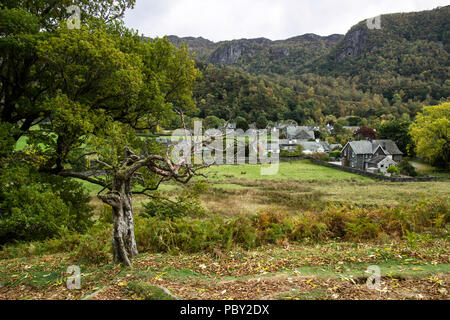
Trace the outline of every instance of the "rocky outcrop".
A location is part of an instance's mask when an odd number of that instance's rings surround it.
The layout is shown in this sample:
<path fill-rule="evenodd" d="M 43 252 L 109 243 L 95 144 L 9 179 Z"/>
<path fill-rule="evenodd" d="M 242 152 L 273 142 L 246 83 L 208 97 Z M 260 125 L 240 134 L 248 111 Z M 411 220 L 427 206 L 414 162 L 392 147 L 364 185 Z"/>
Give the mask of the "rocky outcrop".
<path fill-rule="evenodd" d="M 200 37 L 183 37 L 183 38 L 173 35 L 169 35 L 171 36 L 167 36 L 168 40 L 173 44 L 178 47 L 183 43 L 188 46 L 190 50 L 196 53 L 197 58 L 204 60 L 217 48 L 217 44 L 207 39 Z"/>
<path fill-rule="evenodd" d="M 252 57 L 258 52 L 264 50 L 271 42 L 270 40 L 262 38 L 256 39 L 245 39 L 223 42 L 221 44 L 209 57 L 208 61 L 214 64 L 232 65 L 238 62 L 239 59 L 243 56 Z"/>
<path fill-rule="evenodd" d="M 351 31 L 345 36 L 340 46 L 340 49 L 337 56 L 337 60 L 340 61 L 344 60 L 349 57 L 355 56 L 359 56 L 363 52 L 366 47 L 367 43 L 367 33 L 363 26 Z"/>
<path fill-rule="evenodd" d="M 294 37 L 284 40 L 280 40 L 272 41 L 266 38 L 248 39 L 244 39 L 229 41 L 225 41 L 218 43 L 218 47 L 214 50 L 208 59 L 208 62 L 215 64 L 232 65 L 236 64 L 240 59 L 244 57 L 248 59 L 253 57 L 257 58 L 259 54 L 267 54 L 270 58 L 271 61 L 282 59 L 289 56 L 300 48 L 303 50 L 308 46 L 314 47 L 321 43 L 331 48 L 344 36 L 335 34 L 325 37 L 313 34 L 306 34 L 300 36 Z"/>

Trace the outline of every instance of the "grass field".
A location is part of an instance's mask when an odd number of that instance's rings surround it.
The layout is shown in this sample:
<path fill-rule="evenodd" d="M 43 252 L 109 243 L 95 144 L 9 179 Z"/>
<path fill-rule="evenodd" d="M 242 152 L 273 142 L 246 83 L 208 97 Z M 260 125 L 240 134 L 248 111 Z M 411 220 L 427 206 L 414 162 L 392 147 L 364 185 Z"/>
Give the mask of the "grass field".
<path fill-rule="evenodd" d="M 283 162 L 279 163 L 279 169 L 277 174 L 273 175 L 261 175 L 261 167 L 269 167 L 267 166 L 246 164 L 242 165 L 224 165 L 216 166 L 203 170 L 210 180 L 215 180 L 219 181 L 229 179 L 260 180 L 306 180 L 310 181 L 327 180 L 347 180 L 351 179 L 357 181 L 367 181 L 369 178 L 354 174 L 341 171 L 326 167 L 314 165 L 308 160 L 302 160 L 304 161 Z"/>
<path fill-rule="evenodd" d="M 242 214 L 253 214 L 261 210 L 269 208 L 291 212 L 301 211 L 319 203 L 335 202 L 353 204 L 362 206 L 373 205 L 398 205 L 432 197 L 447 197 L 450 193 L 450 181 L 444 181 L 396 183 L 384 181 L 378 181 L 361 176 L 313 164 L 307 160 L 281 163 L 278 174 L 271 176 L 260 176 L 260 165 L 241 165 L 237 166 L 227 165 L 213 167 L 206 170 L 207 177 L 206 181 L 210 185 L 212 190 L 201 198 L 204 205 L 213 213 L 229 215 Z M 173 190 L 169 194 L 177 193 Z"/>
<path fill-rule="evenodd" d="M 202 204 L 213 214 L 220 214 L 231 216 L 238 214 L 254 214 L 262 210 L 269 209 L 296 212 L 304 210 L 315 204 L 331 202 L 354 204 L 362 206 L 373 205 L 396 205 L 408 203 L 432 197 L 447 197 L 450 193 L 450 181 L 415 182 L 399 183 L 383 181 L 378 181 L 358 175 L 313 164 L 308 160 L 290 162 L 281 162 L 277 175 L 269 176 L 260 176 L 261 165 L 224 165 L 211 167 L 203 171 L 208 178 L 199 177 L 195 180 L 207 182 L 210 188 L 201 198 Z M 181 185 L 173 184 L 162 184 L 159 191 L 169 198 L 174 199 L 181 189 Z M 102 188 L 86 182 L 82 182 L 93 196 Z M 147 199 L 143 197 L 135 197 L 135 206 L 138 211 L 142 203 Z M 94 196 L 93 203 L 99 205 L 99 201 Z"/>
<path fill-rule="evenodd" d="M 0 299 L 145 299 L 149 300 L 174 299 L 341 299 L 449 299 L 450 255 L 448 238 L 423 235 L 408 239 L 384 239 L 354 242 L 335 240 L 290 242 L 285 239 L 274 244 L 247 250 L 234 246 L 229 252 L 213 248 L 195 253 L 180 252 L 176 253 L 145 252 L 135 258 L 131 267 L 122 267 L 107 263 L 97 264 L 75 259 L 71 252 L 36 255 L 34 244 L 22 248 L 18 257 L 5 256 L 0 262 Z M 207 178 L 200 177 L 195 180 L 205 182 L 211 187 L 199 198 L 210 216 L 221 215 L 226 219 L 240 215 L 254 215 L 262 211 L 298 214 L 331 202 L 359 206 L 410 204 L 423 199 L 440 197 L 449 200 L 450 181 L 399 183 L 379 181 L 313 164 L 307 160 L 280 164 L 279 172 L 273 176 L 261 176 L 259 165 L 217 166 L 205 170 Z M 64 271 L 74 263 L 82 269 L 81 290 L 68 290 L 65 284 L 68 276 Z M 365 271 L 371 264 L 381 268 L 381 290 L 371 290 L 365 285 L 368 275 Z M 183 188 L 175 184 L 163 184 L 160 191 L 164 195 L 174 200 Z M 134 197 L 135 214 L 139 214 L 146 199 L 142 197 Z M 98 214 L 105 207 L 94 196 L 92 202 Z M 99 191 L 97 186 L 84 183 L 93 196 Z"/>

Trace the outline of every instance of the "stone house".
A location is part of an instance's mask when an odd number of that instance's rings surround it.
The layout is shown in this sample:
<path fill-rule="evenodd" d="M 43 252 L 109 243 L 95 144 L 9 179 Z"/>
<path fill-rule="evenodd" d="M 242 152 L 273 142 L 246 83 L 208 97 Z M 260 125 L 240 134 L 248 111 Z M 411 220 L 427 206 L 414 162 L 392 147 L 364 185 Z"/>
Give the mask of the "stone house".
<path fill-rule="evenodd" d="M 315 140 L 315 135 L 314 131 L 318 131 L 318 128 L 305 126 L 300 126 L 294 125 L 290 123 L 283 123 L 275 126 L 271 131 L 272 133 L 278 132 L 280 138 L 284 139 L 297 140 L 302 140 L 306 141 L 311 140 Z"/>
<path fill-rule="evenodd" d="M 363 140 L 361 141 L 351 141 L 346 144 L 342 150 L 342 165 L 363 170 L 367 170 L 369 167 L 369 161 L 373 158 L 382 156 L 389 158 L 395 162 L 398 162 L 402 160 L 403 153 L 398 148 L 396 144 L 391 140 Z"/>
<path fill-rule="evenodd" d="M 305 154 L 322 153 L 326 152 L 323 145 L 321 143 L 313 141 L 300 141 L 300 143 L 303 147 L 303 153 Z"/>
<path fill-rule="evenodd" d="M 304 126 L 290 126 L 286 128 L 286 139 L 305 140 L 303 141 L 315 140 L 315 136 L 314 131 L 312 128 Z"/>
<path fill-rule="evenodd" d="M 374 148 L 376 149 L 381 146 L 382 150 L 377 150 L 373 153 L 380 155 L 383 154 L 389 157 L 393 160 L 397 162 L 401 161 L 403 157 L 403 154 L 399 149 L 395 142 L 391 140 L 372 140 L 373 149 Z"/>
<path fill-rule="evenodd" d="M 383 155 L 379 155 L 374 157 L 368 161 L 366 163 L 366 170 L 370 172 L 374 172 L 378 171 L 378 170 L 384 174 L 385 174 L 387 173 L 387 169 L 391 166 L 397 166 L 398 164 L 392 159 Z"/>

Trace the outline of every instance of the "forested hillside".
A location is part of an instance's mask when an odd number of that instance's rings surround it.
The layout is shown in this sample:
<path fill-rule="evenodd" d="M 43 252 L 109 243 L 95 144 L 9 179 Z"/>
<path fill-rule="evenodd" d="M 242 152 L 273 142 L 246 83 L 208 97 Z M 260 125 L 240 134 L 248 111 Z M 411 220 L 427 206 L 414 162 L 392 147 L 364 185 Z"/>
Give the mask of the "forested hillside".
<path fill-rule="evenodd" d="M 326 77 L 313 74 L 304 74 L 295 79 L 279 76 L 270 76 L 264 75 L 254 76 L 240 69 L 227 66 L 216 66 L 204 63 L 197 64 L 203 74 L 203 78 L 198 84 L 194 92 L 198 107 L 198 116 L 202 118 L 213 115 L 226 120 L 228 116 L 228 110 L 224 107 L 229 107 L 236 112 L 236 116 L 242 116 L 252 123 L 262 116 L 271 121 L 275 121 L 291 119 L 299 123 L 306 124 L 323 121 L 328 114 L 340 117 L 353 114 L 363 118 L 386 116 L 384 117 L 389 118 L 400 116 L 404 113 L 408 116 L 420 109 L 420 103 L 411 101 L 406 103 L 398 102 L 392 104 L 380 94 L 365 93 L 354 86 L 351 81 L 343 77 Z"/>
<path fill-rule="evenodd" d="M 366 21 L 362 21 L 351 29 L 341 41 L 327 55 L 322 57 L 309 66 L 308 70 L 322 75 L 327 75 L 351 77 L 357 81 L 359 88 L 382 94 L 391 100 L 396 92 L 401 93 L 402 100 L 406 101 L 410 99 L 422 101 L 426 99 L 428 95 L 435 99 L 447 98 L 450 93 L 449 69 L 450 29 L 450 6 L 429 11 L 381 15 L 381 29 L 367 29 Z"/>
<path fill-rule="evenodd" d="M 335 35 L 324 37 L 308 34 L 284 40 L 272 41 L 264 38 L 214 42 L 201 38 L 180 38 L 172 35 L 167 38 L 178 47 L 184 42 L 191 50 L 203 75 L 194 93 L 199 107 L 196 116 L 214 115 L 220 118 L 226 118 L 227 111 L 222 107 L 227 106 L 233 108 L 236 114 L 246 118 L 251 123 L 261 116 L 273 121 L 292 119 L 303 124 L 322 121 L 328 114 L 337 117 L 356 115 L 367 119 L 413 117 L 422 105 L 436 104 L 447 99 L 450 95 L 449 65 L 450 27 L 450 6 L 428 11 L 381 15 L 381 29 L 368 30 L 365 19 L 353 27 L 345 36 Z"/>

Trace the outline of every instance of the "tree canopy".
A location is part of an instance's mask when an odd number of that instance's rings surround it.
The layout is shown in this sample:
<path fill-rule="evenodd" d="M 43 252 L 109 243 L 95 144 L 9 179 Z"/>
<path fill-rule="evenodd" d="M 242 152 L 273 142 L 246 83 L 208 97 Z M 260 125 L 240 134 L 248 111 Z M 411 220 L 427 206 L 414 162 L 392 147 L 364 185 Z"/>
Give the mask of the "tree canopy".
<path fill-rule="evenodd" d="M 195 107 L 191 92 L 200 74 L 185 47 L 177 48 L 166 39 L 143 40 L 137 33 L 126 28 L 120 19 L 125 9 L 133 5 L 135 1 L 78 1 L 83 13 L 80 28 L 69 28 L 65 22 L 67 1 L 41 1 L 20 8 L 21 1 L 10 1 L 2 6 L 1 15 L 8 18 L 2 28 L 3 35 L 0 39 L 1 60 L 1 144 L 5 146 L 1 163 L 6 171 L 13 170 L 18 161 L 26 163 L 42 175 L 81 179 L 101 186 L 100 199 L 113 207 L 115 224 L 113 241 L 114 261 L 130 264 L 130 258 L 137 253 L 134 240 L 132 206 L 131 197 L 133 192 L 144 192 L 157 188 L 162 180 L 174 179 L 186 183 L 195 173 L 187 164 L 177 164 L 153 141 L 142 141 L 135 132 L 140 129 L 151 129 L 163 122 L 170 122 L 175 115 L 192 112 Z M 27 137 L 27 146 L 22 150 L 12 152 L 16 141 L 23 136 Z M 65 220 L 70 213 L 70 208 L 66 209 L 61 200 L 52 207 L 57 211 L 63 207 L 67 214 L 61 214 Z M 23 212 L 30 210 L 25 206 Z M 29 193 L 37 190 L 25 190 Z"/>
<path fill-rule="evenodd" d="M 417 155 L 426 159 L 434 164 L 444 168 L 448 168 L 448 163 L 450 159 L 450 140 L 449 136 L 450 124 L 450 103 L 444 103 L 436 106 L 427 106 L 423 107 L 422 112 L 419 112 L 415 120 L 410 127 L 410 133 L 413 140 L 415 142 Z"/>

